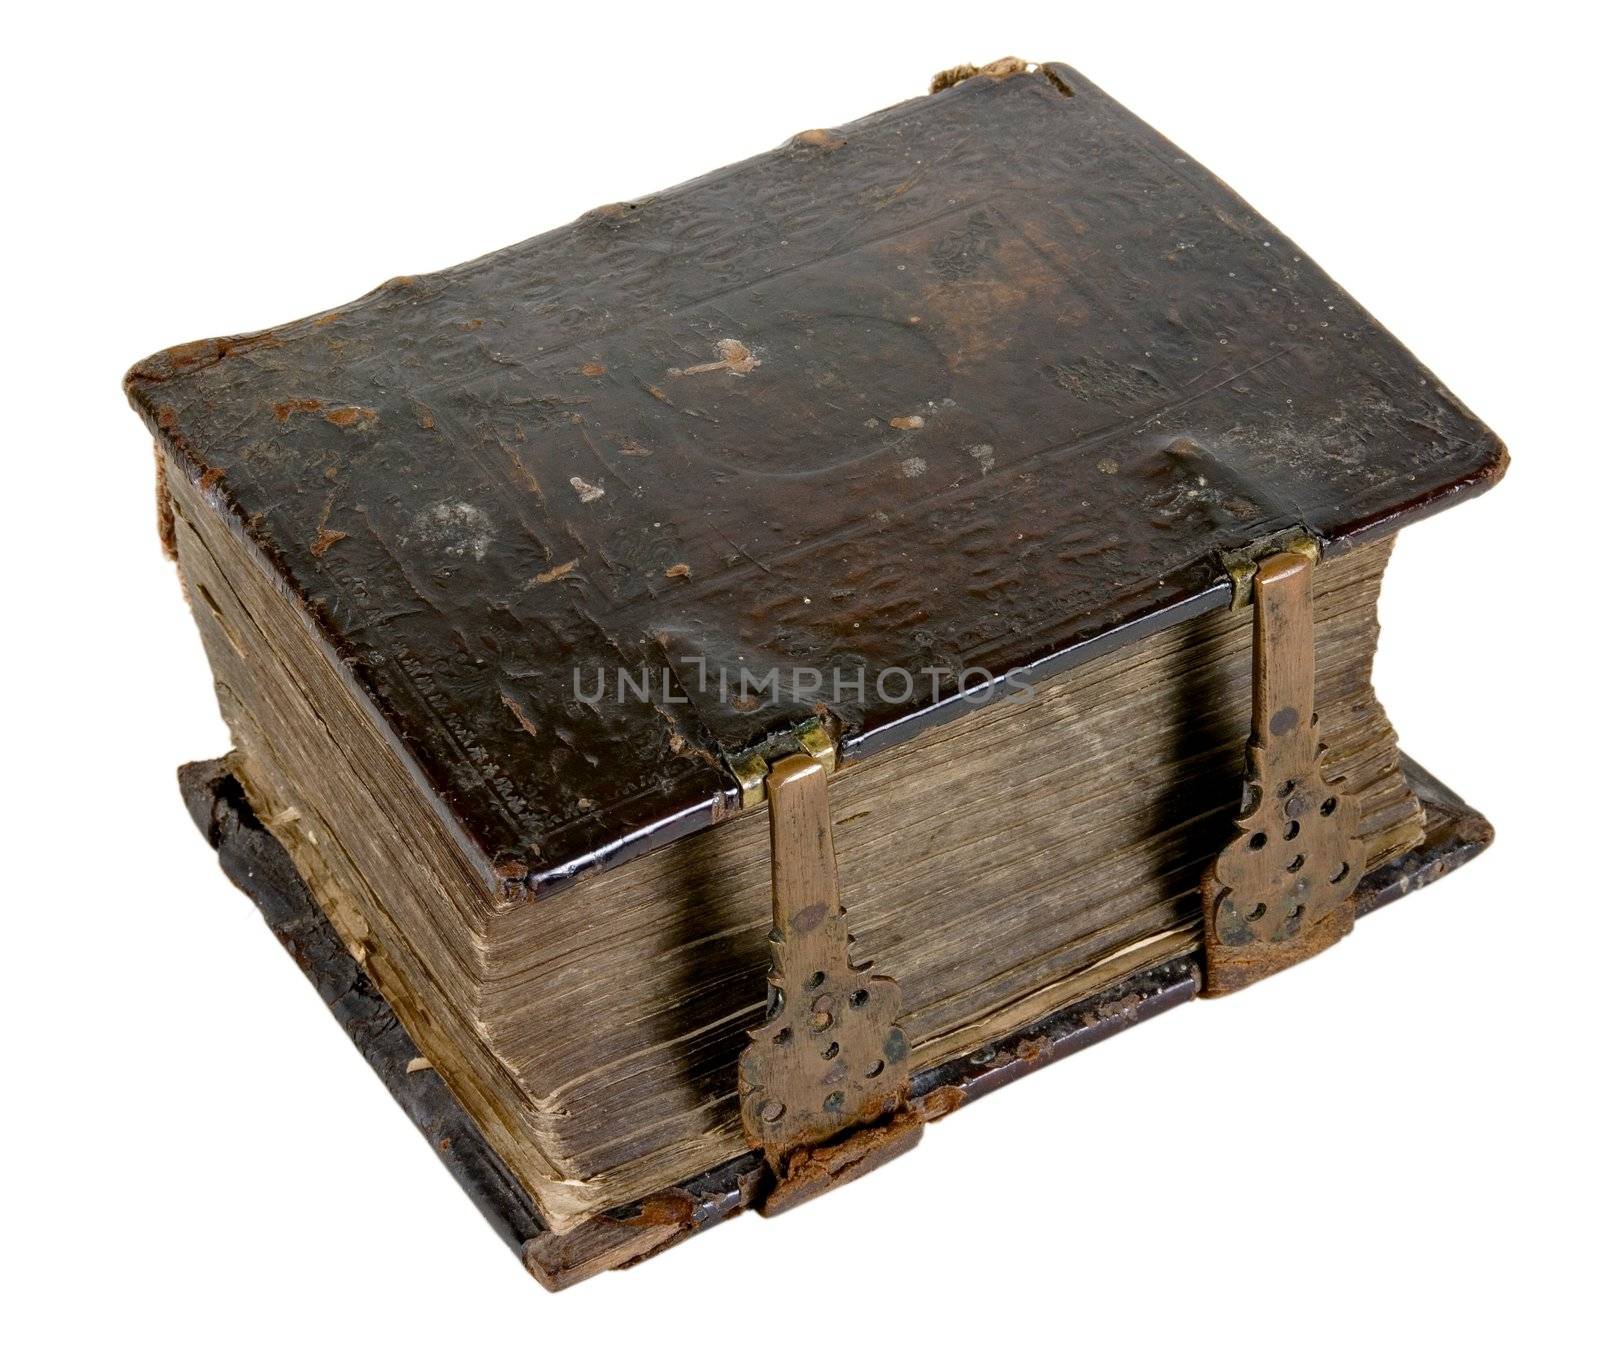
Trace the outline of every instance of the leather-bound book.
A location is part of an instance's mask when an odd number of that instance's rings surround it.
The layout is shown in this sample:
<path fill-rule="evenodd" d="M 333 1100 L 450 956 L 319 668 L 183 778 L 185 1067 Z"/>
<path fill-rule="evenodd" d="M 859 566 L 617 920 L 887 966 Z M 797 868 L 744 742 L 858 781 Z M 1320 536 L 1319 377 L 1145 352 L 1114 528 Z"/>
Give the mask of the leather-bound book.
<path fill-rule="evenodd" d="M 1488 842 L 1488 825 L 1404 757 L 1370 683 L 1380 579 L 1397 529 L 1493 484 L 1507 462 L 1500 442 L 1391 335 L 1240 197 L 1070 68 L 1006 61 L 942 74 L 930 94 L 650 197 L 599 207 L 572 224 L 449 271 L 392 280 L 358 301 L 272 330 L 169 348 L 132 368 L 126 390 L 157 440 L 161 526 L 204 639 L 235 750 L 185 777 L 194 811 L 420 1124 L 452 1128 L 445 1157 L 548 1285 L 636 1259 L 745 1207 L 781 1210 L 907 1150 L 929 1123 L 1005 1080 L 1196 993 L 1228 993 L 1337 942 L 1361 913 L 1455 866 Z M 372 1016 L 399 1020 L 381 1053 Z"/>

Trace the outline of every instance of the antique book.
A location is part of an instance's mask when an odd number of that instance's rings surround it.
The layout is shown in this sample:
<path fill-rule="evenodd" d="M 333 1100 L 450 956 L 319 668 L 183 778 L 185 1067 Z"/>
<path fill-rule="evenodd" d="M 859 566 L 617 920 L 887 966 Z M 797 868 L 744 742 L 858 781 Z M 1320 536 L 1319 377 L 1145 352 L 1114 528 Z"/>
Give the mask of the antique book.
<path fill-rule="evenodd" d="M 1487 825 L 1404 756 L 1370 684 L 1380 580 L 1399 527 L 1493 484 L 1507 463 L 1501 442 L 1369 315 L 1237 195 L 1071 69 L 1009 60 L 941 74 L 930 94 L 643 200 L 600 207 L 567 226 L 449 271 L 393 280 L 356 302 L 273 330 L 169 348 L 131 369 L 126 391 L 156 438 L 161 529 L 202 633 L 235 750 L 184 777 L 194 814 L 266 912 L 323 988 L 341 970 L 359 970 L 367 1004 L 403 1025 L 405 1054 L 368 1055 L 424 1128 L 450 1124 L 456 1172 L 548 1285 L 635 1260 L 739 1208 L 783 1209 L 911 1147 L 927 1122 L 1005 1079 L 1197 992 L 1226 993 L 1335 943 L 1363 912 L 1457 865 L 1489 841 Z"/>

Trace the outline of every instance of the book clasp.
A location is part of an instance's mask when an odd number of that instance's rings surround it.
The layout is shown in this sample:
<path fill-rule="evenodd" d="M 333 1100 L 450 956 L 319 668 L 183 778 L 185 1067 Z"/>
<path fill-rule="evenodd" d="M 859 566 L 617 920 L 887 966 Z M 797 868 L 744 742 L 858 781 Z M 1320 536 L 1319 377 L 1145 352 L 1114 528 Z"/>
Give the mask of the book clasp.
<path fill-rule="evenodd" d="M 738 1080 L 742 1122 L 749 1143 L 763 1151 L 775 1181 L 760 1205 L 762 1214 L 773 1215 L 860 1176 L 916 1145 L 923 1123 L 906 1108 L 911 1047 L 898 1023 L 903 999 L 897 982 L 850 958 L 851 943 L 839 891 L 826 782 L 835 761 L 833 743 L 820 724 L 796 736 L 801 750 L 769 761 L 762 755 L 761 798 L 768 806 L 771 837 L 773 923 L 767 1013 L 740 1059 Z"/>
<path fill-rule="evenodd" d="M 1252 719 L 1243 802 L 1230 840 L 1202 878 L 1204 995 L 1215 996 L 1237 990 L 1326 949 L 1354 928 L 1353 893 L 1365 867 L 1358 805 L 1339 781 L 1324 774 L 1325 746 L 1319 741 L 1315 699 L 1313 580 L 1320 553 L 1315 542 L 1303 536 L 1263 555 L 1244 584 L 1254 597 Z"/>

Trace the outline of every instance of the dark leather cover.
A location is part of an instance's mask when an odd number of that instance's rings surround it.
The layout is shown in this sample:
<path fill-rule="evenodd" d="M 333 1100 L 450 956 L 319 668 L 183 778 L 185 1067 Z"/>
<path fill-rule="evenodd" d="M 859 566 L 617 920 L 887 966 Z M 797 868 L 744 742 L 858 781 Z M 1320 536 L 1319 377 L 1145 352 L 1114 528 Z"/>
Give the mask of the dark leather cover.
<path fill-rule="evenodd" d="M 1221 554 L 1298 525 L 1336 551 L 1492 482 L 1505 464 L 1500 442 L 1344 292 L 1225 186 L 1073 71 L 1052 66 L 1002 79 L 980 76 L 653 197 L 595 210 L 572 225 L 437 275 L 394 280 L 352 305 L 266 332 L 168 349 L 130 371 L 127 391 L 159 440 L 298 601 L 485 867 L 511 867 L 539 890 L 706 824 L 737 805 L 723 757 L 812 713 L 816 698 L 786 694 L 745 704 L 695 685 L 699 670 L 865 669 L 865 697 L 831 705 L 848 759 L 966 707 L 930 668 L 1048 671 L 1229 598 Z M 575 700 L 571 672 L 673 667 L 689 704 Z M 909 694 L 898 679 L 881 698 L 873 683 L 889 667 L 913 672 Z"/>

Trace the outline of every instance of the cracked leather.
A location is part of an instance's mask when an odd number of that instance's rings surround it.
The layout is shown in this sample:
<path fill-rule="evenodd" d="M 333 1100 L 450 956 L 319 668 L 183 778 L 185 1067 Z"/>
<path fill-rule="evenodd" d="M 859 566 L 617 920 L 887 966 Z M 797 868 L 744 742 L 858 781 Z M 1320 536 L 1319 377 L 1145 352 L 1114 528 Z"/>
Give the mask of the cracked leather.
<path fill-rule="evenodd" d="M 482 865 L 540 891 L 712 822 L 739 803 L 723 757 L 814 713 L 818 695 L 719 693 L 715 674 L 808 668 L 863 678 L 862 694 L 829 703 L 847 760 L 964 709 L 937 673 L 976 667 L 1041 675 L 1185 615 L 1228 605 L 1222 555 L 1297 525 L 1335 552 L 1493 482 L 1505 464 L 1500 442 L 1342 290 L 1228 188 L 1071 69 L 1054 66 L 1001 79 L 980 75 L 842 128 L 802 134 L 776 150 L 662 194 L 595 210 L 571 225 L 442 273 L 393 280 L 353 304 L 272 330 L 167 349 L 132 369 L 127 391 L 164 449 L 286 588 Z M 574 695 L 620 668 L 654 677 L 652 700 Z"/>

